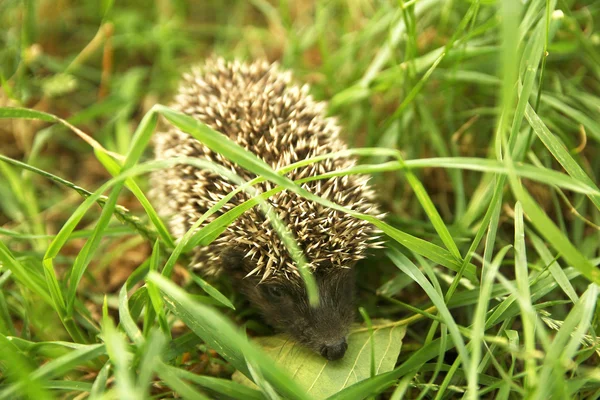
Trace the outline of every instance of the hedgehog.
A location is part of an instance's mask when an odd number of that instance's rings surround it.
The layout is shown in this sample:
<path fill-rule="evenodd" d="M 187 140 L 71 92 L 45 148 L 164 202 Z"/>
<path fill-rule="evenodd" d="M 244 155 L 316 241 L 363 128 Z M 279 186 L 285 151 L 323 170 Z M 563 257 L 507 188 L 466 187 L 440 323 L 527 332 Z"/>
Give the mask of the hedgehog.
<path fill-rule="evenodd" d="M 192 266 L 207 277 L 225 275 L 231 279 L 234 289 L 244 295 L 268 324 L 291 335 L 296 340 L 329 360 L 342 359 L 347 349 L 346 337 L 354 320 L 355 275 L 353 266 L 372 248 L 379 247 L 373 225 L 342 212 L 333 210 L 284 189 L 266 200 L 286 225 L 303 251 L 318 288 L 319 304 L 311 307 L 298 267 L 259 206 L 245 212 L 208 246 L 200 246 L 193 250 Z M 276 62 L 258 61 L 248 63 L 212 58 L 183 76 L 179 89 L 170 107 L 202 122 L 261 158 L 275 170 L 301 160 L 348 149 L 340 137 L 340 128 L 334 118 L 326 115 L 327 105 L 311 98 L 308 85 L 299 86 L 293 82 L 290 72 L 281 70 Z M 182 237 L 207 210 L 236 188 L 235 184 L 216 173 L 186 165 L 177 165 L 154 173 L 151 179 L 157 211 L 169 221 L 169 227 L 176 239 Z M 357 212 L 381 217 L 375 202 L 375 194 L 365 175 L 346 175 L 302 184 L 303 189 Z M 177 128 L 170 126 L 158 131 L 153 140 L 156 160 L 180 157 L 198 157 L 218 163 L 247 181 L 256 177 Z M 349 168 L 357 164 L 353 158 L 329 158 L 288 172 L 287 177 L 294 180 Z M 241 191 L 216 213 L 206 220 L 204 224 L 252 197 Z M 254 186 L 261 193 L 275 187 L 269 181 Z"/>

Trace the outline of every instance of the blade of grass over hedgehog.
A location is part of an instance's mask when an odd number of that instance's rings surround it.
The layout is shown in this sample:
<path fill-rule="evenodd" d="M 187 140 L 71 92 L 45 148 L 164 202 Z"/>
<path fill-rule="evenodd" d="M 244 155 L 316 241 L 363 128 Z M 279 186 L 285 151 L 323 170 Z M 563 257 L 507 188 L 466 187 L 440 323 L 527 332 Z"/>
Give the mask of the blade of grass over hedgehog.
<path fill-rule="evenodd" d="M 385 229 L 381 228 L 380 221 L 372 217 L 358 214 L 346 209 L 326 200 L 313 195 L 309 192 L 298 187 L 294 187 L 292 182 L 283 178 L 255 156 L 233 143 L 229 143 L 231 147 L 220 145 L 223 140 L 223 136 L 191 118 L 158 105 L 157 108 L 164 116 L 181 129 L 193 135 L 215 151 L 219 152 L 248 169 L 252 171 L 267 177 L 274 182 L 303 196 L 308 199 L 318 202 L 331 208 L 345 212 L 349 214 L 373 223 L 385 232 Z"/>
<path fill-rule="evenodd" d="M 193 301 L 184 291 L 158 274 L 151 272 L 148 276 L 148 281 L 155 283 L 166 296 L 166 303 L 173 313 L 185 323 L 212 348 L 216 350 L 235 367 L 249 377 L 251 377 L 246 364 L 247 360 L 260 369 L 261 374 L 283 395 L 292 399 L 305 399 L 309 398 L 296 384 L 292 379 L 278 369 L 273 362 L 248 341 L 228 319 L 224 318 L 221 314 L 209 307 Z"/>
<path fill-rule="evenodd" d="M 361 219 L 367 220 L 404 246 L 454 271 L 459 271 L 461 264 L 456 261 L 449 252 L 440 247 L 401 231 L 375 218 L 354 212 L 349 209 L 335 205 L 335 208 Z M 240 215 L 269 197 L 285 189 L 281 187 L 277 187 L 245 202 L 237 206 L 223 214 L 199 230 L 192 236 L 187 244 L 188 250 L 200 244 L 207 245 L 214 240 Z M 466 268 L 465 274 L 469 279 L 476 280 L 475 269 L 473 265 L 469 264 Z M 312 177 L 298 180 L 297 183 L 315 180 L 318 177 Z M 321 199 L 319 196 L 313 196 L 316 198 Z"/>
<path fill-rule="evenodd" d="M 157 104 L 153 109 L 160 113 L 178 128 L 194 137 L 209 148 L 252 172 L 265 177 L 278 184 L 294 187 L 296 186 L 288 179 L 279 175 L 262 160 L 229 139 L 193 118 Z M 290 255 L 297 265 L 301 276 L 305 283 L 308 297 L 310 304 L 314 306 L 319 304 L 316 282 L 309 270 L 303 253 L 287 228 L 272 209 L 268 207 L 268 219 L 286 247 Z"/>
<path fill-rule="evenodd" d="M 408 238 L 405 234 L 388 226 L 375 217 L 358 213 L 315 195 L 297 185 L 293 182 L 274 171 L 270 166 L 253 154 L 219 133 L 198 121 L 186 115 L 177 112 L 163 106 L 158 105 L 153 107 L 179 129 L 193 136 L 212 150 L 219 153 L 248 170 L 264 177 L 275 183 L 300 195 L 307 199 L 314 201 L 325 206 L 348 214 L 372 223 L 379 228 L 386 231 L 381 227 L 385 226 L 390 236 L 401 241 Z M 294 240 L 284 240 L 287 246 L 293 246 L 290 253 L 293 257 L 301 254 Z M 431 218 L 437 228 L 447 232 L 440 218 Z M 310 304 L 317 304 L 316 297 L 311 297 L 311 285 L 306 281 Z M 438 214 L 434 208 L 425 206 L 426 212 Z M 284 225 L 274 218 L 275 225 L 282 229 Z M 427 197 L 425 191 L 420 191 L 422 201 Z M 303 264 L 299 264 L 299 270 L 303 274 Z M 443 237 L 451 238 L 449 233 Z M 283 235 L 282 239 L 286 239 L 287 235 Z M 457 258 L 452 255 L 452 259 Z"/>
<path fill-rule="evenodd" d="M 231 222 L 245 211 L 258 204 L 252 199 L 235 208 L 211 223 L 191 237 L 184 250 L 186 251 L 199 244 L 206 245 L 216 238 Z M 492 160 L 474 159 L 463 159 L 459 158 L 455 162 L 445 159 L 417 160 L 413 163 L 409 160 L 407 164 L 422 167 L 429 166 L 452 167 L 468 169 L 479 171 L 506 173 L 506 168 L 499 163 Z M 586 193 L 594 193 L 593 189 L 581 183 L 562 174 L 534 167 L 524 165 L 517 173 L 521 176 L 536 179 L 546 182 L 550 181 L 555 183 L 559 186 Z M 352 173 L 367 173 L 380 172 L 384 170 L 393 170 L 402 168 L 398 162 L 372 166 L 368 165 L 358 166 L 337 172 L 325 174 L 296 181 L 297 184 L 316 179 L 324 179 L 334 176 L 341 176 Z M 282 190 L 277 188 L 269 192 L 269 196 Z M 362 149 L 361 154 L 365 155 L 369 154 L 368 149 Z M 260 177 L 248 183 L 256 183 Z M 302 163 L 307 164 L 310 159 Z M 263 198 L 268 198 L 264 193 Z M 223 202 L 227 201 L 226 197 Z"/>

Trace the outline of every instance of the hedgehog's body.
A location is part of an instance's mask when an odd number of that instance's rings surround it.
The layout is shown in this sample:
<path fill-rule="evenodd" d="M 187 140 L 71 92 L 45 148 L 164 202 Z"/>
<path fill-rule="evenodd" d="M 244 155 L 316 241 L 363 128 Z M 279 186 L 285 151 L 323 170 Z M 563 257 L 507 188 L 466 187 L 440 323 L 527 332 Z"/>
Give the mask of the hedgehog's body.
<path fill-rule="evenodd" d="M 227 271 L 253 303 L 261 309 L 268 322 L 284 328 L 301 341 L 331 359 L 339 358 L 345 350 L 345 344 L 340 344 L 353 318 L 351 265 L 363 256 L 369 246 L 371 230 L 367 223 L 302 198 L 290 191 L 282 191 L 269 198 L 269 202 L 292 233 L 303 250 L 317 278 L 322 304 L 316 309 L 308 307 L 303 285 L 295 265 L 281 241 L 257 206 L 247 211 L 210 245 L 197 248 L 194 255 L 194 266 L 211 275 Z M 338 137 L 339 129 L 332 118 L 325 118 L 325 105 L 314 101 L 307 93 L 307 87 L 300 88 L 290 83 L 289 74 L 278 71 L 276 66 L 261 62 L 251 64 L 227 63 L 222 60 L 215 60 L 207 63 L 202 69 L 186 75 L 172 108 L 189 115 L 217 130 L 261 158 L 275 169 L 315 156 L 345 150 L 346 146 Z M 170 218 L 170 226 L 174 235 L 180 237 L 212 206 L 234 189 L 235 185 L 217 174 L 185 165 L 180 165 L 157 173 L 152 178 L 160 214 Z M 372 202 L 373 194 L 365 177 L 345 176 L 305 183 L 303 187 L 315 194 L 362 213 L 377 214 Z M 206 147 L 190 136 L 172 127 L 155 137 L 155 156 L 160 159 L 185 156 L 205 158 L 219 163 L 248 181 L 254 176 Z M 286 177 L 295 180 L 354 166 L 353 159 L 329 159 L 289 172 Z M 205 223 L 248 199 L 250 195 L 239 193 Z M 260 192 L 273 188 L 272 184 L 264 183 L 256 186 Z"/>

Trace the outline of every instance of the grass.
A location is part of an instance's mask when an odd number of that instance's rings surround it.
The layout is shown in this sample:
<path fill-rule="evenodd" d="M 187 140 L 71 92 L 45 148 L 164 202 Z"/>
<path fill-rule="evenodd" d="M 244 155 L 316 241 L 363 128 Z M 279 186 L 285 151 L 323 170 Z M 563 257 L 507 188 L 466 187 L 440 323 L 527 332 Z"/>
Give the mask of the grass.
<path fill-rule="evenodd" d="M 5 0 L 0 11 L 0 398 L 299 398 L 319 397 L 319 381 L 311 382 L 310 393 L 250 338 L 273 334 L 224 279 L 208 282 L 186 270 L 188 250 L 211 242 L 246 209 L 259 205 L 269 212 L 268 197 L 284 189 L 373 223 L 386 234 L 386 247 L 358 265 L 360 311 L 369 363 L 348 371 L 366 375 L 329 398 L 496 399 L 598 398 L 600 394 L 600 357 L 598 295 L 600 252 L 600 126 L 596 120 L 600 106 L 600 35 L 593 30 L 600 22 L 600 5 L 579 0 L 485 1 L 278 1 L 194 2 L 159 0 L 148 2 Z M 229 58 L 278 60 L 319 99 L 329 101 L 329 113 L 338 116 L 351 150 L 325 157 L 358 156 L 360 165 L 335 174 L 372 173 L 386 221 L 379 221 L 315 196 L 284 176 L 286 172 L 319 159 L 305 160 L 277 171 L 208 128 L 166 107 L 182 72 L 213 53 Z M 147 199 L 147 173 L 179 162 L 228 174 L 217 165 L 194 159 L 150 161 L 148 143 L 160 118 L 183 129 L 258 176 L 239 185 L 252 199 L 175 242 Z M 406 329 L 397 363 L 385 372 L 375 373 L 380 345 L 373 332 L 392 327 Z M 276 227 L 302 266 L 303 258 L 285 224 Z M 276 187 L 268 193 L 255 193 L 253 184 L 270 179 Z M 231 378 L 236 369 L 257 384 L 250 388 Z M 310 274 L 304 274 L 309 289 L 313 286 Z"/>

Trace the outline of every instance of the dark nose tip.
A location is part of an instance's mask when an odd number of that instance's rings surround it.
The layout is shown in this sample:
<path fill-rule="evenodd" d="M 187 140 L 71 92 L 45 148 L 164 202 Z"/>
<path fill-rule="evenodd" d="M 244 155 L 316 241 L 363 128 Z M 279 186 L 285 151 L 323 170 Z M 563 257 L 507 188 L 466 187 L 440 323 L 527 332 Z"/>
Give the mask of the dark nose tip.
<path fill-rule="evenodd" d="M 342 341 L 332 345 L 326 345 L 322 347 L 321 351 L 321 355 L 330 361 L 334 361 L 342 358 L 347 350 L 348 346 L 345 339 L 340 340 Z"/>

